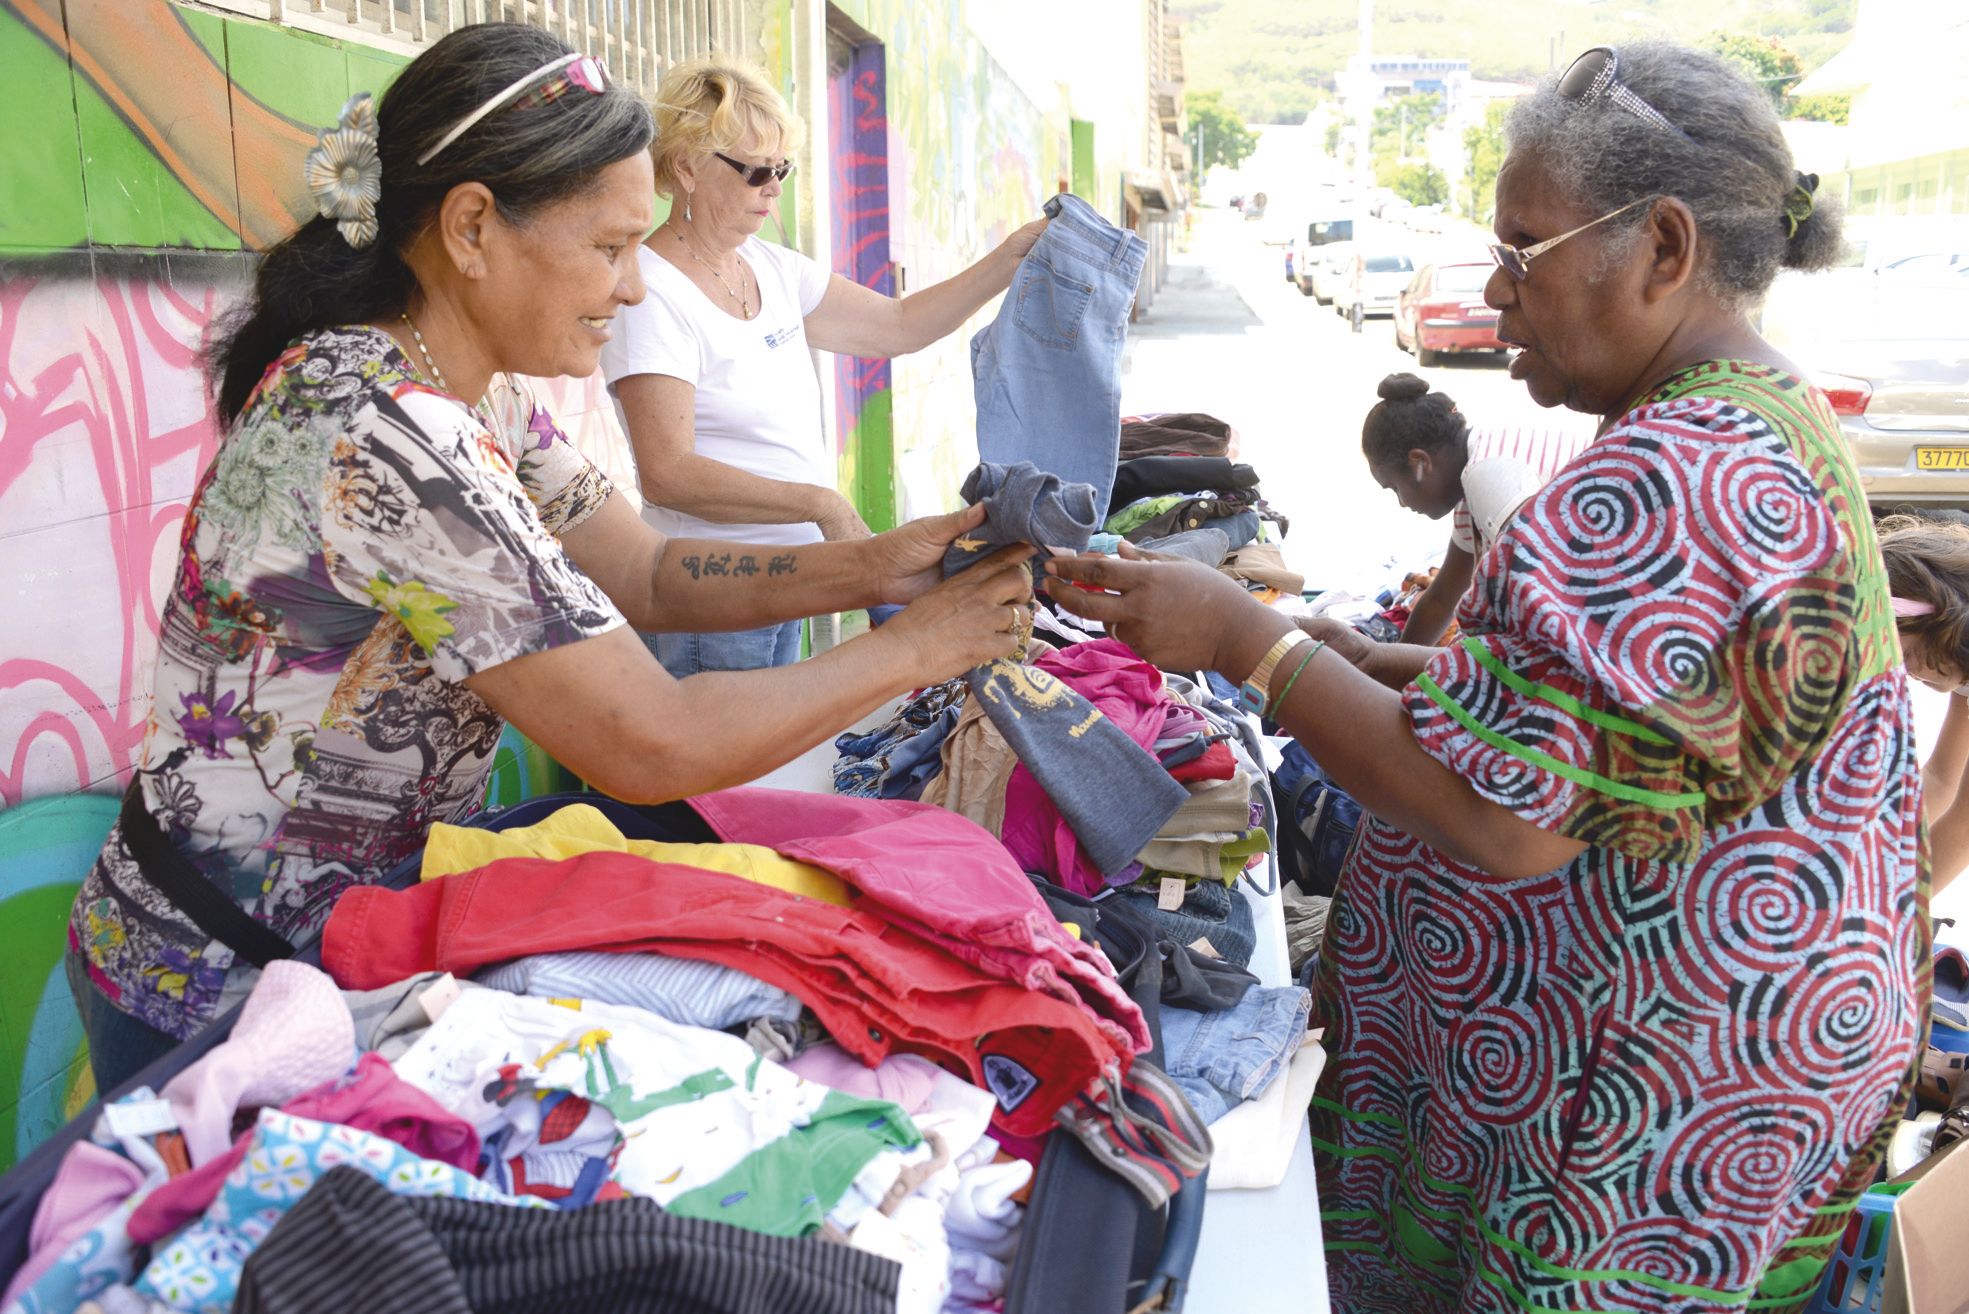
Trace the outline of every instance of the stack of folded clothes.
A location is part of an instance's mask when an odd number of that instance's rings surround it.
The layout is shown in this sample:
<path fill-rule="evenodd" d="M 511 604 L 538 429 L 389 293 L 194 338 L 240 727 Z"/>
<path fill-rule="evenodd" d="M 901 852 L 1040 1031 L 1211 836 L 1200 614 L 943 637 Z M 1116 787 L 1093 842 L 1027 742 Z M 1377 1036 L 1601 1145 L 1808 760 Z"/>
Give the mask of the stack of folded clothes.
<path fill-rule="evenodd" d="M 65 1160 L 36 1213 L 26 1258 L 0 1305 L 29 1314 L 85 1309 L 140 1314 L 559 1308 L 574 1290 L 593 1308 L 627 1308 L 603 1296 L 636 1287 L 639 1308 L 922 1314 L 1001 1308 L 1039 1137 L 1066 1134 L 1153 1211 L 1206 1167 L 1210 1140 L 1182 1090 L 1145 1058 L 1154 1038 L 1104 949 L 1065 928 L 1004 848 L 961 816 L 917 804 L 738 789 L 692 800 L 693 822 L 712 842 L 660 842 L 627 837 L 599 806 L 568 804 L 535 825 L 504 830 L 433 826 L 414 888 L 357 887 L 340 900 L 323 933 L 321 970 L 294 959 L 270 962 L 228 1037 L 161 1088 L 121 1099 Z"/>

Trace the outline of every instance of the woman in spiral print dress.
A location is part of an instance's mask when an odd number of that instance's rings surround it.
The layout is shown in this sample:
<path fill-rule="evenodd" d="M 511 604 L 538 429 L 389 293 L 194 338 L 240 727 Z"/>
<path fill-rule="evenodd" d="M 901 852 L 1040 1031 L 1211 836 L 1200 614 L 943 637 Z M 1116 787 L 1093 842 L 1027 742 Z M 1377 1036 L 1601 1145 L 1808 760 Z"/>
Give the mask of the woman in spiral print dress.
<path fill-rule="evenodd" d="M 1055 588 L 1053 596 L 1170 668 L 1215 667 L 1245 684 L 1372 814 L 1350 859 L 1322 947 L 1319 1015 L 1332 1059 L 1312 1111 L 1332 1305 L 1342 1311 L 1758 1311 L 1802 1307 L 1906 1097 L 1924 1018 L 1927 878 L 1907 692 L 1877 546 L 1857 482 L 1826 401 L 1756 334 L 1743 313 L 1782 267 L 1822 267 L 1838 245 L 1837 225 L 1793 166 L 1766 96 L 1708 54 L 1654 45 L 1593 53 L 1516 108 L 1497 194 L 1497 268 L 1486 291 L 1534 399 L 1603 416 L 1600 437 L 1515 515 L 1480 559 L 1453 648 L 1375 647 L 1341 627 L 1309 623 L 1305 637 L 1212 572 L 1151 561 L 1055 560 L 1053 574 L 1113 592 Z"/>

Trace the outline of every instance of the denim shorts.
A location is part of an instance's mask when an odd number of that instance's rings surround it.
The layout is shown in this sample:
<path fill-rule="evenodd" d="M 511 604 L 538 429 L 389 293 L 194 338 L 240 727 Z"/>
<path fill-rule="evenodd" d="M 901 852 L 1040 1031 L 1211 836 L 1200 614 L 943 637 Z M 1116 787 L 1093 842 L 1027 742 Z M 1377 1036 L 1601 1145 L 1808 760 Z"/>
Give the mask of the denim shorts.
<path fill-rule="evenodd" d="M 763 669 L 790 664 L 800 659 L 803 621 L 796 620 L 758 629 L 726 632 L 643 634 L 644 642 L 672 676 L 680 679 L 704 671 L 737 671 Z"/>

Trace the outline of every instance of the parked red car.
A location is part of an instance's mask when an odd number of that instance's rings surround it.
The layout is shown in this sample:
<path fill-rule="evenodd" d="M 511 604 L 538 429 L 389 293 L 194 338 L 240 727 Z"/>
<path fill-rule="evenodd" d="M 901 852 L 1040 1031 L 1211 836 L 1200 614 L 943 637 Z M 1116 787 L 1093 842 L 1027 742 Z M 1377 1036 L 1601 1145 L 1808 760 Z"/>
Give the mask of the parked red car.
<path fill-rule="evenodd" d="M 1506 350 L 1496 333 L 1497 312 L 1483 302 L 1483 289 L 1494 268 L 1489 262 L 1424 265 L 1398 299 L 1394 314 L 1394 334 L 1398 348 L 1415 353 L 1421 366 L 1435 365 L 1443 353 Z"/>

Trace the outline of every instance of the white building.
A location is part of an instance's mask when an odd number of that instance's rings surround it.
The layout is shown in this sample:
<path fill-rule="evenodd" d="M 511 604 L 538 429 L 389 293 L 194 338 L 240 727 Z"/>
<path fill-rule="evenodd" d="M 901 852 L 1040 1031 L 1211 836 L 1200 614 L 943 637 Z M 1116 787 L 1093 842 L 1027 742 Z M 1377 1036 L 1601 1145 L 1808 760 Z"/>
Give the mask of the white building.
<path fill-rule="evenodd" d="M 1814 134 L 1809 145 L 1834 153 L 1815 162 L 1800 153 L 1800 167 L 1821 173 L 1821 187 L 1845 200 L 1850 216 L 1860 220 L 1901 216 L 1969 214 L 1969 82 L 1962 75 L 1969 62 L 1969 7 L 1958 0 L 1860 0 L 1852 43 L 1793 90 L 1795 94 L 1844 93 L 1853 96 L 1849 127 L 1842 135 Z"/>

